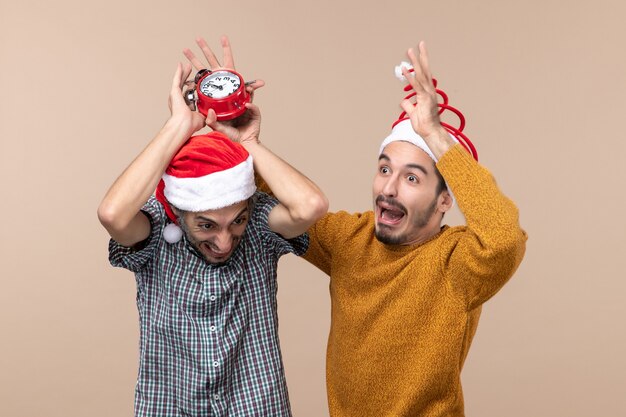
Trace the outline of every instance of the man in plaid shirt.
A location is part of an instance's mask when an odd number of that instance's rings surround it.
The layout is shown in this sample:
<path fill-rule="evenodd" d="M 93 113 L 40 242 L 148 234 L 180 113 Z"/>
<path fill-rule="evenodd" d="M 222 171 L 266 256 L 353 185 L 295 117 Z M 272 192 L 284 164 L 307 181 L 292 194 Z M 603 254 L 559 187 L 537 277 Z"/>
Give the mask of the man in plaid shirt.
<path fill-rule="evenodd" d="M 134 271 L 137 283 L 137 302 L 140 318 L 140 363 L 135 395 L 135 416 L 291 416 L 278 338 L 276 299 L 276 270 L 278 258 L 287 253 L 303 254 L 308 246 L 307 229 L 327 212 L 328 202 L 316 185 L 258 142 L 260 115 L 258 108 L 252 104 L 234 127 L 216 121 L 216 114 L 211 109 L 206 118 L 188 107 L 182 91 L 192 67 L 178 65 L 169 97 L 171 116 L 158 134 L 111 186 L 98 209 L 99 219 L 111 236 L 109 251 L 111 264 Z M 276 198 L 255 191 L 253 167 L 272 189 Z M 203 39 L 199 43 L 213 70 L 221 66 Z M 223 38 L 224 68 L 234 68 L 228 40 Z M 206 135 L 190 137 L 207 124 L 215 131 Z M 251 93 L 264 84 L 257 80 L 249 88 Z M 185 53 L 197 68 L 198 60 L 186 49 Z"/>

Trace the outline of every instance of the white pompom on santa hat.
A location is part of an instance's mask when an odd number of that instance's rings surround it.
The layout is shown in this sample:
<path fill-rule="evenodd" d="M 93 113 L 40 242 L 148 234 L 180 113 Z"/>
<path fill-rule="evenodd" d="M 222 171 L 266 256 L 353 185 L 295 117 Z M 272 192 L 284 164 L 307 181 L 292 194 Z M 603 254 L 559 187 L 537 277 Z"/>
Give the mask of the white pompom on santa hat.
<path fill-rule="evenodd" d="M 239 143 L 233 142 L 220 132 L 211 132 L 207 134 L 191 137 L 180 149 L 170 162 L 158 185 L 155 195 L 164 207 L 168 217 L 173 223 L 166 226 L 163 233 L 167 243 L 176 243 L 181 239 L 183 234 L 178 224 L 178 219 L 172 207 L 185 211 L 198 212 L 223 208 L 247 199 L 256 191 L 252 157 Z"/>

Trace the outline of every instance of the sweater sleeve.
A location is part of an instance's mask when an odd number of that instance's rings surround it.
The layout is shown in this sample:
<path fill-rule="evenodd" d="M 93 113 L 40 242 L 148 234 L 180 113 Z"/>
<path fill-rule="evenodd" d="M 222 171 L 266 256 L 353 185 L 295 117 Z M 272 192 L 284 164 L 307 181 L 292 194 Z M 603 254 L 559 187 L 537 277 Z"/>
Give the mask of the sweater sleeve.
<path fill-rule="evenodd" d="M 459 235 L 450 249 L 442 252 L 444 267 L 453 289 L 465 298 L 468 310 L 472 310 L 493 296 L 511 277 L 521 262 L 524 255 L 527 236 L 519 225 L 518 210 L 514 203 L 501 193 L 489 171 L 477 163 L 460 145 L 456 145 L 443 155 L 436 165 L 454 194 L 461 211 L 465 216 L 467 227 L 458 230 Z"/>
<path fill-rule="evenodd" d="M 350 216 L 344 211 L 336 213 L 328 213 L 308 230 L 309 238 L 309 246 L 307 251 L 303 256 L 303 258 L 330 276 L 334 248 L 341 247 L 341 243 L 344 239 L 343 234 L 347 221 Z"/>

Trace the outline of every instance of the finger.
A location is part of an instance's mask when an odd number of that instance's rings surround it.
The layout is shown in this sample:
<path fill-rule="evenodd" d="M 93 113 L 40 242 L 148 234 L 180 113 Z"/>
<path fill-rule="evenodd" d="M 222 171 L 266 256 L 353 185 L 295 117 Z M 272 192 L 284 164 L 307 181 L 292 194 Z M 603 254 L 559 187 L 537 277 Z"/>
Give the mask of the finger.
<path fill-rule="evenodd" d="M 186 48 L 184 50 L 183 48 L 183 53 L 196 70 L 199 70 L 207 68 L 206 67 L 195 55 L 190 49 Z"/>
<path fill-rule="evenodd" d="M 265 82 L 262 80 L 254 80 L 246 83 L 246 90 L 250 95 L 250 100 L 252 101 L 254 100 L 255 90 L 259 89 L 265 85 Z"/>
<path fill-rule="evenodd" d="M 196 39 L 197 46 L 199 46 L 208 62 L 212 70 L 220 67 L 220 63 L 210 48 L 205 40 L 201 37 Z"/>
<path fill-rule="evenodd" d="M 217 119 L 214 112 L 211 118 L 207 117 L 206 121 L 206 125 L 213 130 L 224 134 L 230 138 L 233 132 L 231 127 L 224 123 L 217 121 Z M 208 116 L 212 110 L 210 110 Z"/>
<path fill-rule="evenodd" d="M 246 82 L 246 88 L 249 93 L 251 93 L 256 90 L 264 86 L 265 84 L 264 80 L 260 80 L 256 79 L 258 80 L 254 80 Z"/>
<path fill-rule="evenodd" d="M 173 78 L 170 92 L 168 100 L 168 105 L 171 111 L 175 108 L 179 108 L 180 105 L 187 105 L 184 100 L 182 92 L 182 85 L 184 84 L 183 71 L 183 65 L 179 62 L 177 68 Z"/>
<path fill-rule="evenodd" d="M 432 79 L 432 75 L 430 71 L 429 62 L 429 58 L 425 43 L 424 41 L 420 41 L 418 46 L 419 50 L 419 55 L 420 65 L 425 76 L 430 82 Z"/>
<path fill-rule="evenodd" d="M 229 40 L 227 36 L 222 36 L 221 39 L 221 43 L 223 51 L 224 65 L 226 68 L 235 69 L 234 59 L 232 53 L 232 51 Z"/>
<path fill-rule="evenodd" d="M 428 69 L 428 63 L 426 60 L 426 67 L 424 67 L 424 62 L 422 62 L 422 57 L 420 53 L 419 59 L 412 47 L 407 53 L 411 61 L 414 68 L 414 76 L 415 80 L 420 86 L 420 91 L 425 91 L 430 93 L 434 90 L 433 82 Z M 417 91 L 416 86 L 412 84 L 415 91 Z"/>
<path fill-rule="evenodd" d="M 209 109 L 205 120 L 206 125 L 210 127 L 215 130 L 216 130 L 214 126 L 217 122 L 217 117 L 215 112 L 213 109 Z"/>
<path fill-rule="evenodd" d="M 246 125 L 249 125 L 253 123 L 259 123 L 261 119 L 261 111 L 257 105 L 252 103 L 246 103 L 246 109 L 247 109 L 244 115 L 246 118 Z"/>
<path fill-rule="evenodd" d="M 183 69 L 182 71 L 182 64 L 178 63 L 172 82 L 172 90 L 178 90 L 182 87 L 180 87 Z"/>
<path fill-rule="evenodd" d="M 415 109 L 415 107 L 411 101 L 409 100 L 404 100 L 399 104 L 409 117 L 410 117 L 412 113 Z"/>
<path fill-rule="evenodd" d="M 260 120 L 261 116 L 260 110 L 258 106 L 250 102 L 245 104 L 245 106 L 248 110 L 247 111 L 247 116 L 248 116 L 250 120 Z"/>
<path fill-rule="evenodd" d="M 402 69 L 402 73 L 416 93 L 422 93 L 424 90 L 423 86 L 420 83 L 416 78 L 415 72 L 415 69 L 412 75 L 407 68 L 403 67 Z"/>
<path fill-rule="evenodd" d="M 192 112 L 192 119 L 195 127 L 196 125 L 197 127 L 194 131 L 194 132 L 202 129 L 206 124 L 206 118 L 201 114 L 203 113 L 195 112 L 196 111 Z"/>
<path fill-rule="evenodd" d="M 416 80 L 421 83 L 425 81 L 426 79 L 423 69 L 415 51 L 412 47 L 407 51 L 407 55 L 410 60 L 414 70 L 413 75 Z"/>
<path fill-rule="evenodd" d="M 182 73 L 180 81 L 180 87 L 178 87 L 182 89 L 185 86 L 186 82 L 190 75 L 192 70 L 191 66 L 189 63 L 185 63 L 182 67 Z"/>
<path fill-rule="evenodd" d="M 417 58 L 415 52 L 413 48 L 409 48 L 407 51 L 407 57 L 408 57 L 412 67 L 415 69 L 413 70 L 418 70 L 418 68 L 415 68 L 419 66 Z"/>

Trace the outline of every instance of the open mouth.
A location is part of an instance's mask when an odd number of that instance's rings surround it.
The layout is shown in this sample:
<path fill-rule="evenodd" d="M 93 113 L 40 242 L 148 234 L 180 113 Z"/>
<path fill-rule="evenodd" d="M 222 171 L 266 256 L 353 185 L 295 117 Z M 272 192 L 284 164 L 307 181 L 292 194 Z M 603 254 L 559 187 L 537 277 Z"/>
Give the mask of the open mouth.
<path fill-rule="evenodd" d="M 406 214 L 404 210 L 397 206 L 384 201 L 377 201 L 377 222 L 384 225 L 393 226 L 398 224 L 402 221 Z"/>
<path fill-rule="evenodd" d="M 227 260 L 230 255 L 232 251 L 224 252 L 218 252 L 212 249 L 207 243 L 203 243 L 202 248 L 205 254 L 212 258 L 220 260 Z"/>

